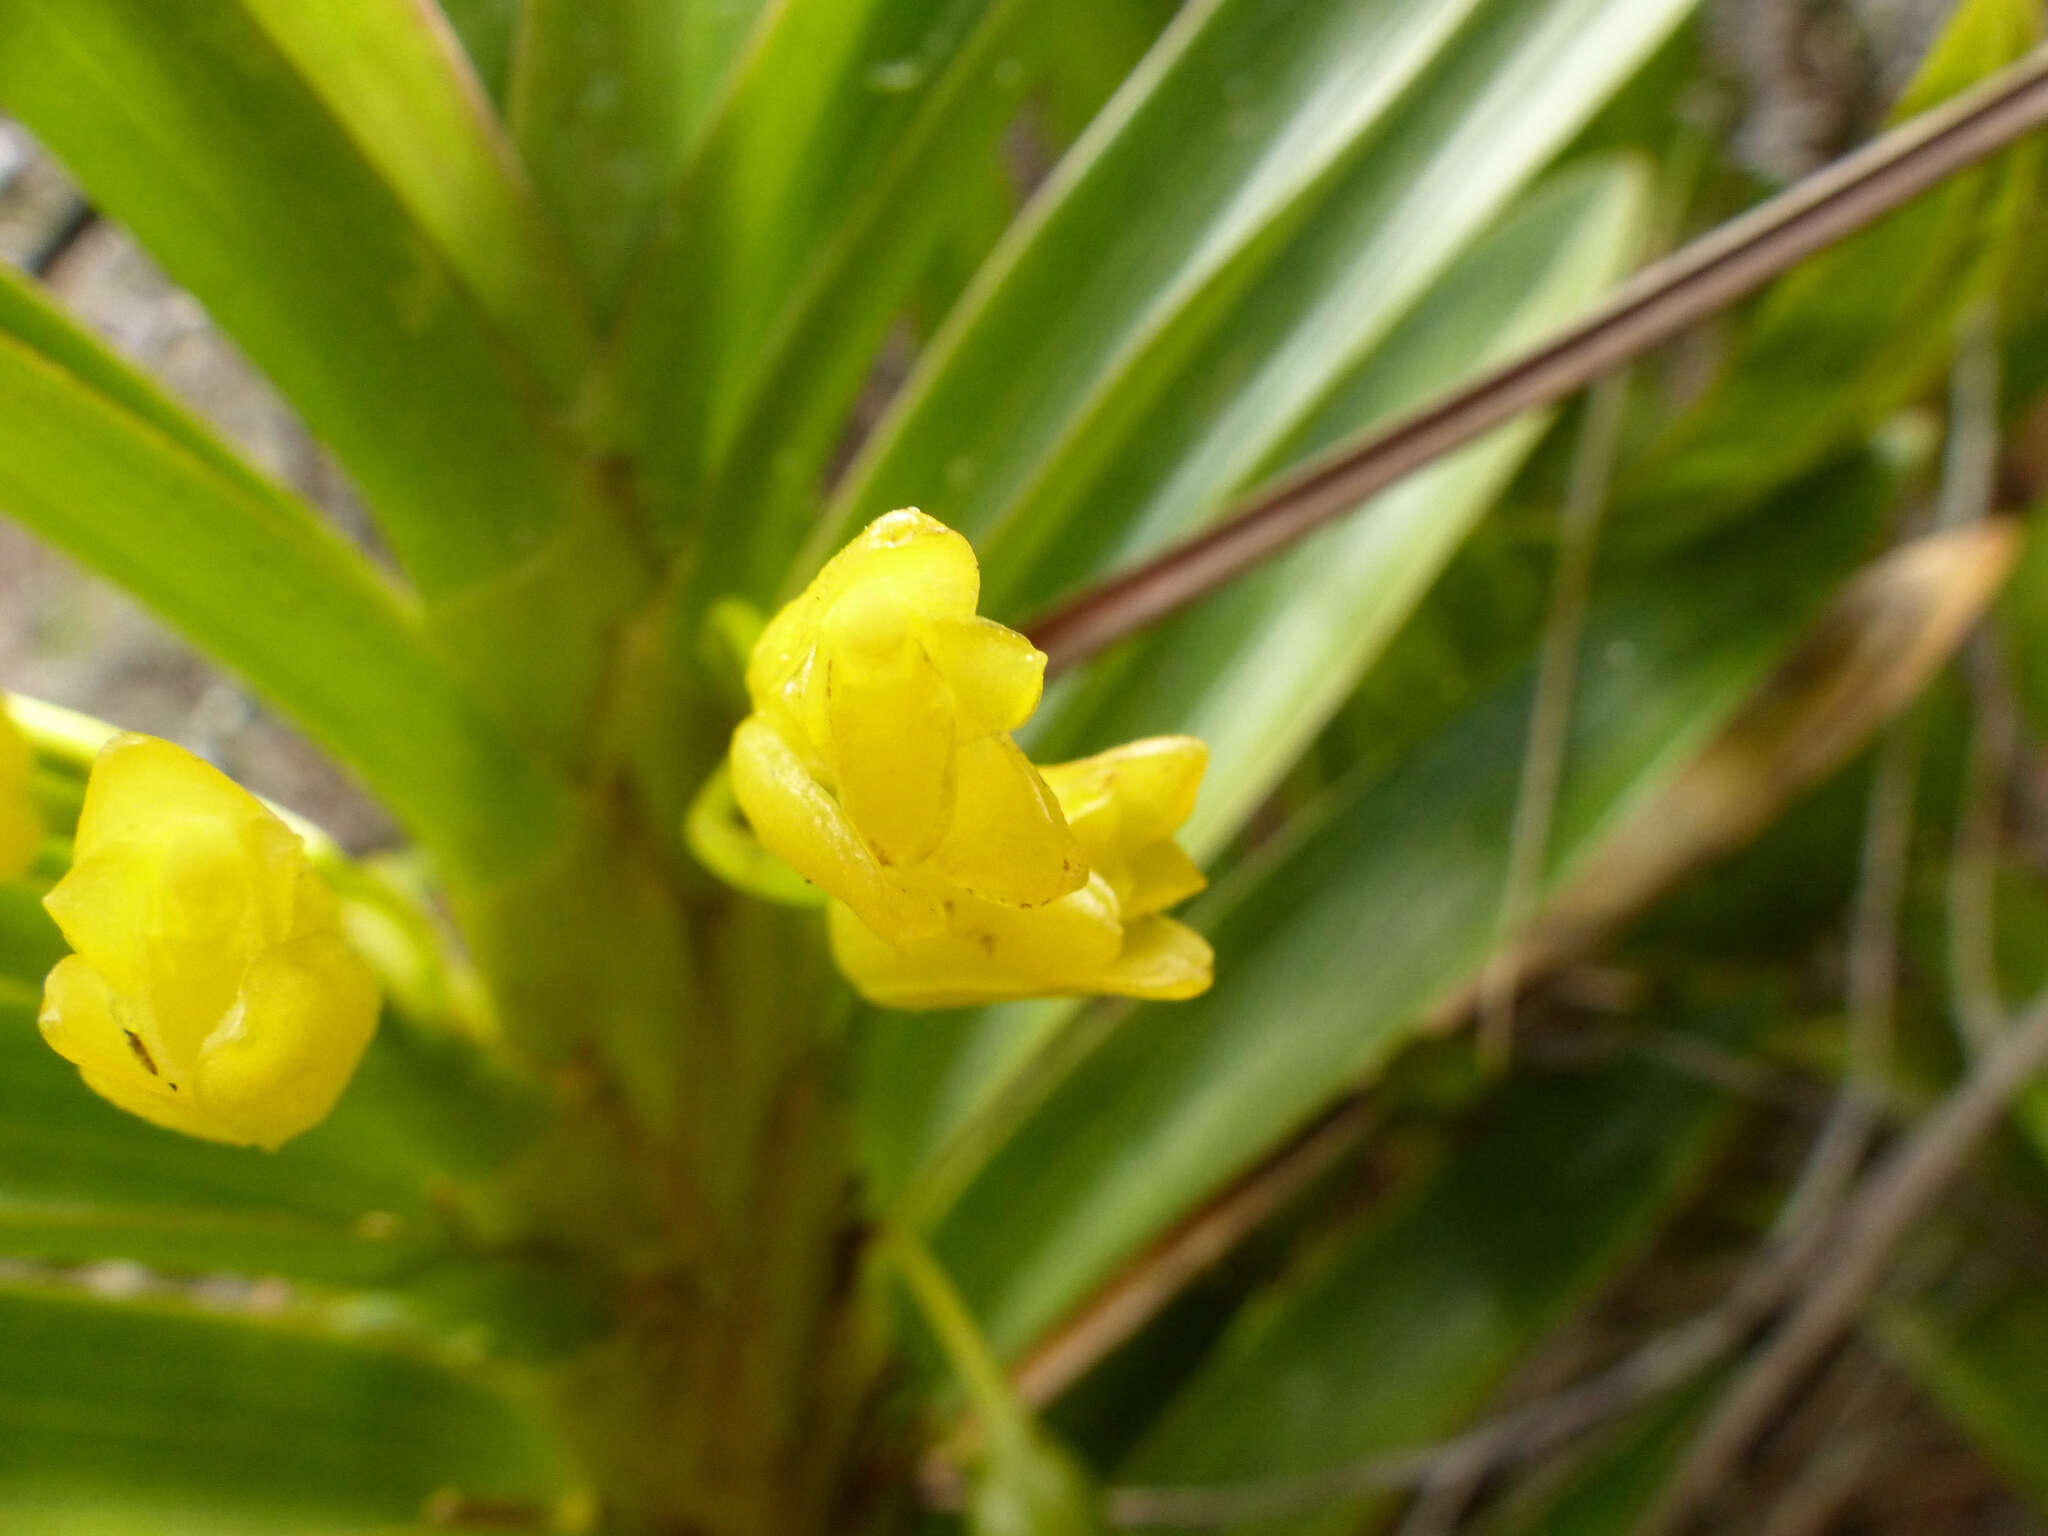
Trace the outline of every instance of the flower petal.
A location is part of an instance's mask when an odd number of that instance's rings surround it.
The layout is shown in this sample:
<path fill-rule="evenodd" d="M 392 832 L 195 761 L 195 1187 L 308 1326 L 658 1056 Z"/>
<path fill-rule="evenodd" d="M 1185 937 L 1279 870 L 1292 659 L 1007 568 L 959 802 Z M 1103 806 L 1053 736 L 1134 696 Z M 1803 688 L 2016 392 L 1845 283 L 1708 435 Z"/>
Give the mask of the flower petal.
<path fill-rule="evenodd" d="M 249 967 L 237 1003 L 201 1049 L 197 1093 L 204 1110 L 251 1143 L 271 1148 L 324 1120 L 351 1077 L 377 1026 L 378 997 L 367 971 L 336 934 L 315 934 L 268 949 Z"/>
<path fill-rule="evenodd" d="M 1122 952 L 1099 977 L 1100 991 L 1155 1000 L 1183 1000 L 1207 991 L 1213 981 L 1214 954 L 1209 943 L 1191 928 L 1171 918 L 1156 916 L 1141 919 L 1127 928 Z"/>
<path fill-rule="evenodd" d="M 1094 983 L 1115 961 L 1123 941 L 1113 894 L 1098 877 L 1073 894 L 1033 909 L 1007 908 L 969 898 L 957 899 L 949 926 L 939 937 L 893 946 L 876 937 L 843 906 L 835 903 L 828 914 L 835 961 L 862 994 L 880 1005 L 919 1009 L 958 1006 L 1014 998 L 1103 990 Z"/>
<path fill-rule="evenodd" d="M 847 594 L 832 610 L 821 633 L 821 648 L 827 658 L 826 688 L 834 787 L 848 818 L 884 865 L 907 866 L 927 859 L 945 835 L 954 810 L 956 739 L 952 694 L 916 636 L 909 611 L 887 593 L 867 590 Z"/>
<path fill-rule="evenodd" d="M 1161 736 L 1129 742 L 1097 755 L 1041 770 L 1089 855 L 1119 856 L 1170 837 L 1192 814 L 1209 753 L 1205 743 L 1190 736 Z"/>
<path fill-rule="evenodd" d="M 971 895 L 1013 907 L 1039 907 L 1080 889 L 1088 879 L 1088 866 L 1048 787 L 1009 736 L 1000 734 L 964 744 L 958 750 L 958 777 L 951 826 L 933 858 L 939 870 Z"/>
<path fill-rule="evenodd" d="M 1046 657 L 1027 637 L 987 618 L 937 620 L 924 627 L 924 642 L 929 655 L 947 683 L 954 698 L 958 736 L 964 741 L 1015 730 L 1030 718 L 1041 700 Z"/>
<path fill-rule="evenodd" d="M 902 940 L 929 936 L 943 930 L 944 916 L 937 897 L 888 876 L 853 827 L 836 799 L 818 784 L 780 735 L 759 716 L 751 716 L 736 729 L 730 749 L 734 798 L 762 843 L 804 877 L 852 908 L 880 936 Z"/>
<path fill-rule="evenodd" d="M 864 587 L 889 590 L 897 600 L 927 617 L 970 617 L 979 594 L 979 570 L 970 545 L 961 535 L 914 509 L 900 509 L 877 519 L 827 563 L 805 590 L 767 623 L 749 659 L 746 684 L 757 709 L 800 669 L 816 644 L 825 615 L 850 591 Z"/>

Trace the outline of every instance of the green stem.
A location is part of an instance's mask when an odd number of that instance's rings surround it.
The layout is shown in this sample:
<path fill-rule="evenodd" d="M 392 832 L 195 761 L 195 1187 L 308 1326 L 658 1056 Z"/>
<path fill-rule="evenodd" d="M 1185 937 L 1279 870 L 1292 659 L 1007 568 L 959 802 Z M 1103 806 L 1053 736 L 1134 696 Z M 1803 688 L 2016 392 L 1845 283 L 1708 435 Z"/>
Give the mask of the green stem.
<path fill-rule="evenodd" d="M 1001 1365 L 955 1286 L 921 1239 L 904 1227 L 885 1227 L 879 1249 L 890 1259 L 965 1390 L 991 1441 L 1012 1432 L 1028 1431 L 1030 1420 Z"/>

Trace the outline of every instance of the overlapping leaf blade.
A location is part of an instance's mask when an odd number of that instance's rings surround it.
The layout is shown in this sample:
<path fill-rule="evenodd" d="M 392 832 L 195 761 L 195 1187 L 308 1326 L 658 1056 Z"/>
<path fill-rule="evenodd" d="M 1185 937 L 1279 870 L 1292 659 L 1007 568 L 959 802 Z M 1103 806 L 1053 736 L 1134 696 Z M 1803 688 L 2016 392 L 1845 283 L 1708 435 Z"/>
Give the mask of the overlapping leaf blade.
<path fill-rule="evenodd" d="M 438 0 L 439 7 L 463 46 L 478 80 L 493 102 L 502 106 L 508 90 L 520 0 Z"/>
<path fill-rule="evenodd" d="M 816 233 L 776 258 L 788 270 L 746 274 L 750 284 L 779 279 L 780 289 L 758 292 L 755 337 L 728 326 L 717 355 L 727 383 L 715 392 L 708 378 L 691 382 L 708 397 L 696 407 L 685 393 L 657 398 L 652 423 L 706 411 L 692 513 L 712 536 L 729 527 L 753 554 L 747 568 L 721 577 L 765 600 L 787 579 L 786 567 L 823 493 L 833 451 L 892 326 L 914 307 L 930 325 L 1011 220 L 1013 190 L 1000 147 L 1022 104 L 1039 92 L 1056 91 L 1068 112 L 1093 111 L 1141 51 L 1155 20 L 1128 3 L 1107 8 L 1093 0 L 1056 0 L 1031 6 L 1007 3 L 984 6 L 972 32 L 935 32 L 917 55 L 878 60 L 869 66 L 910 115 L 872 143 L 870 166 L 805 216 Z M 764 61 L 728 109 L 736 121 L 765 93 L 785 112 L 790 104 Z M 652 442 L 657 477 L 676 473 L 685 442 L 670 448 Z"/>
<path fill-rule="evenodd" d="M 485 137 L 484 114 L 459 100 L 462 81 L 421 21 L 426 9 L 383 0 L 371 7 L 272 7 L 283 41 L 238 0 L 163 7 L 144 0 L 85 0 L 57 8 L 11 1 L 0 9 L 0 99 L 60 155 L 105 210 L 125 221 L 283 389 L 354 474 L 414 577 L 431 593 L 455 589 L 521 560 L 568 518 L 587 492 L 547 400 L 572 382 L 579 343 L 561 329 L 577 312 L 557 291 L 510 168 Z M 358 94 L 355 86 L 395 60 L 424 95 Z"/>
<path fill-rule="evenodd" d="M 10 278 L 0 278 L 0 507 L 147 603 L 203 647 L 233 666 L 357 770 L 458 873 L 479 875 L 521 860 L 548 838 L 567 801 L 564 792 L 486 718 L 441 665 L 414 612 L 386 580 L 293 498 L 257 476 L 161 395 Z"/>
<path fill-rule="evenodd" d="M 609 308 L 658 205 L 672 188 L 687 143 L 683 99 L 686 35 L 691 15 L 709 8 L 667 0 L 635 0 L 594 7 L 571 0 L 525 0 L 511 73 L 510 116 L 524 161 L 565 231 L 602 307 Z"/>
<path fill-rule="evenodd" d="M 470 70 L 457 37 L 435 6 L 414 0 L 239 0 L 441 253 L 510 350 L 528 361 L 553 395 L 565 399 L 579 386 L 593 343 L 589 310 L 556 229 L 543 214 L 521 166 Z"/>
<path fill-rule="evenodd" d="M 1511 1085 L 1459 1135 L 1441 1167 L 1358 1234 L 1329 1245 L 1248 1307 L 1118 1475 L 1143 1485 L 1223 1484 L 1321 1472 L 1448 1435 L 1479 1410 L 1514 1363 L 1633 1254 L 1696 1175 L 1730 1121 L 1730 1103 L 1721 1092 L 1651 1060 L 1626 1058 L 1595 1073 L 1528 1077 Z M 1335 1500 L 1326 1508 L 1228 1527 L 1265 1533 L 1349 1532 L 1369 1517 L 1364 1500 Z"/>
<path fill-rule="evenodd" d="M 292 1324 L 202 1313 L 170 1304 L 120 1305 L 86 1295 L 14 1284 L 0 1288 L 0 1500 L 10 1532 L 38 1536 L 147 1531 L 153 1536 L 272 1536 L 279 1531 L 344 1536 L 419 1519 L 430 1497 L 444 1491 L 484 1508 L 528 1508 L 540 1516 L 573 1484 L 565 1458 L 522 1396 L 387 1345 L 323 1335 Z"/>
<path fill-rule="evenodd" d="M 1598 101 L 1684 13 L 1685 5 L 1351 5 L 1281 8 L 1226 3 L 1184 11 L 990 261 L 836 497 L 819 552 L 886 506 L 914 501 L 982 541 L 994 572 L 1012 572 L 1086 525 L 1078 548 L 1097 555 L 1149 512 L 1104 495 L 1113 465 L 1142 465 L 1174 505 L 1160 525 L 1204 515 L 1251 473 Z M 1235 404 L 1198 439 L 1143 437 L 1152 410 L 1196 377 L 1185 366 L 1252 307 L 1254 286 L 1270 278 L 1256 345 L 1237 365 Z M 1069 564 L 997 593 L 992 606 L 1010 615 L 1080 573 Z M 1379 227 L 1384 240 L 1369 248 L 1342 230 Z"/>
<path fill-rule="evenodd" d="M 638 272 L 620 331 L 613 402 L 645 457 L 644 476 L 670 529 L 692 487 L 702 490 L 749 410 L 792 415 L 781 401 L 761 399 L 767 378 L 803 400 L 830 402 L 809 412 L 811 433 L 836 431 L 850 372 L 865 369 L 888 316 L 928 251 L 954 166 L 988 150 L 1016 100 L 1015 90 L 992 90 L 990 49 L 1013 5 L 1000 0 L 852 0 L 842 4 L 779 6 L 744 59 Z M 771 471 L 787 430 L 769 435 L 765 460 L 748 463 L 744 483 Z M 706 494 L 704 516 L 744 526 L 743 509 L 719 509 Z M 825 309 L 841 332 L 837 342 L 818 333 Z"/>
<path fill-rule="evenodd" d="M 1121 1259 L 1397 1050 L 1425 1011 L 1474 973 L 1490 946 L 1499 909 L 1529 698 L 1526 679 L 1492 693 L 1383 776 L 1349 796 L 1196 915 L 1209 927 L 1219 955 L 1218 984 L 1208 996 L 1173 1009 L 1139 1010 L 1003 1146 L 937 1233 L 941 1249 L 1000 1347 L 1017 1349 L 1071 1307 Z M 1885 495 L 1884 477 L 1861 471 L 1833 486 L 1800 488 L 1799 515 L 1613 600 L 1593 622 L 1584 653 L 1600 661 L 1583 677 L 1549 868 L 1552 882 L 1568 877 L 1630 806 L 1669 780 L 1762 678 L 1847 562 Z"/>
<path fill-rule="evenodd" d="M 1089 678 L 1083 708 L 1048 707 L 1049 724 L 1033 739 L 1048 758 L 1078 755 L 1107 741 L 1184 730 L 1209 742 L 1212 760 L 1199 805 L 1182 838 L 1200 862 L 1214 856 L 1315 735 L 1417 603 L 1537 440 L 1545 418 L 1523 420 L 1432 466 L 1137 644 Z M 1342 379 L 1270 462 L 1276 469 L 1449 386 L 1477 362 L 1506 355 L 1570 321 L 1632 266 L 1646 213 L 1646 183 L 1631 165 L 1599 161 L 1563 174 L 1534 193 L 1500 228 L 1476 244 L 1363 367 Z"/>

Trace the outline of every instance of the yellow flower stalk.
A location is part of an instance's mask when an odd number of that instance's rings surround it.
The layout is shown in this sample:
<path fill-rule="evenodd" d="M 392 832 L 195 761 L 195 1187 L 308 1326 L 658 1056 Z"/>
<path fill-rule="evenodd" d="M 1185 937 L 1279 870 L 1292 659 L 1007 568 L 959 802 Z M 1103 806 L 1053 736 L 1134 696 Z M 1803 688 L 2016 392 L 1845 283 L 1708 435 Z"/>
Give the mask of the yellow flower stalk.
<path fill-rule="evenodd" d="M 767 624 L 750 657 L 746 681 L 754 711 L 735 732 L 731 753 L 733 795 L 763 844 L 854 913 L 884 942 L 903 943 L 942 935 L 955 908 L 971 902 L 1006 909 L 1035 908 L 1083 890 L 1091 875 L 1050 788 L 1008 735 L 1037 708 L 1046 658 L 1024 636 L 975 614 L 980 573 L 968 541 L 935 520 L 908 508 L 880 517 L 828 563 L 807 589 Z"/>
<path fill-rule="evenodd" d="M 16 879 L 28 870 L 44 837 L 43 821 L 32 794 L 34 759 L 32 748 L 7 709 L 0 706 L 0 879 Z"/>
<path fill-rule="evenodd" d="M 980 570 L 965 538 L 910 508 L 874 521 L 764 628 L 750 655 L 746 682 L 754 712 L 735 730 L 730 757 L 732 794 L 762 845 L 828 894 L 830 938 L 839 967 L 867 998 L 892 1007 L 933 1008 L 1028 996 L 1106 993 L 1173 1000 L 1206 990 L 1214 967 L 1208 943 L 1164 911 L 1204 887 L 1203 877 L 1172 837 L 1192 812 L 1208 749 L 1192 737 L 1158 737 L 1040 771 L 1008 734 L 1027 720 L 1039 701 L 1046 658 L 1023 636 L 975 614 Z"/>
<path fill-rule="evenodd" d="M 158 1125 L 213 1141 L 272 1148 L 323 1120 L 346 1085 L 376 1027 L 378 992 L 368 968 L 343 940 L 336 898 L 311 865 L 300 837 L 248 792 L 188 753 L 165 741 L 127 733 L 109 742 L 94 763 L 77 829 L 74 866 L 44 900 L 75 954 L 59 962 L 47 979 L 40 1023 L 45 1038 L 103 1098 Z"/>
<path fill-rule="evenodd" d="M 1207 990 L 1214 960 L 1207 941 L 1163 911 L 1204 888 L 1205 878 L 1171 837 L 1192 812 L 1208 751 L 1199 739 L 1177 736 L 1140 740 L 1082 760 L 1041 770 L 1091 869 L 1082 888 L 1041 907 L 1009 908 L 968 898 L 953 905 L 944 933 L 895 945 L 880 938 L 843 903 L 833 902 L 828 916 L 834 955 L 843 972 L 866 997 L 890 1007 L 933 1008 L 1054 994 L 1115 994 L 1157 999 L 1183 999 Z"/>

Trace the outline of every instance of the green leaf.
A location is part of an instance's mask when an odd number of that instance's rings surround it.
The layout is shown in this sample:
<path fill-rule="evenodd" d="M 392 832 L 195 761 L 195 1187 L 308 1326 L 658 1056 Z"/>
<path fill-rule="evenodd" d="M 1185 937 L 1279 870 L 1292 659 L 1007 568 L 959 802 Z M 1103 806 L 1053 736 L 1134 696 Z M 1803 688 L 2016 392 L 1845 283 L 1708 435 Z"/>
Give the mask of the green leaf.
<path fill-rule="evenodd" d="M 412 575 L 430 595 L 455 590 L 527 558 L 590 494 L 547 398 L 570 385 L 584 341 L 573 335 L 577 306 L 565 297 L 474 86 L 465 90 L 449 39 L 423 21 L 427 8 L 380 0 L 366 6 L 206 0 L 166 7 L 149 0 L 83 0 L 59 7 L 0 0 L 0 97 L 84 182 L 99 205 L 129 226 L 278 384 L 352 472 Z M 402 93 L 378 84 L 387 68 L 409 85 Z"/>
<path fill-rule="evenodd" d="M 1200 801 L 1180 840 L 1205 863 L 1229 840 L 1349 694 L 1534 446 L 1549 417 L 1533 415 L 1426 469 L 1093 670 L 1067 709 L 1051 704 L 1030 733 L 1038 756 L 1072 757 L 1118 740 L 1178 730 L 1205 738 L 1212 754 Z M 1647 213 L 1647 180 L 1632 162 L 1598 161 L 1573 168 L 1538 188 L 1495 230 L 1472 246 L 1362 368 L 1341 381 L 1265 467 L 1276 470 L 1444 389 L 1473 367 L 1513 353 L 1573 319 L 1631 267 Z M 1175 411 L 1203 437 L 1227 428 L 1180 392 Z"/>
<path fill-rule="evenodd" d="M 542 1511 L 574 1485 L 565 1454 L 540 1425 L 532 1397 L 391 1349 L 246 1317 L 212 1316 L 170 1304 L 116 1305 L 78 1293 L 13 1284 L 0 1289 L 0 1504 L 10 1536 L 97 1536 L 130 1530 L 155 1536 L 359 1536 L 368 1527 L 414 1521 L 435 1494 Z"/>
<path fill-rule="evenodd" d="M 847 392 L 857 386 L 904 291 L 929 256 L 953 178 L 994 150 L 996 134 L 1014 111 L 1022 80 L 997 76 L 998 48 L 1019 5 L 1007 0 L 850 0 L 775 8 L 744 59 L 638 274 L 620 329 L 614 403 L 644 455 L 655 504 L 673 534 L 687 487 L 698 487 L 706 517 L 742 528 L 763 494 L 752 485 L 772 472 L 792 425 L 798 429 L 797 458 L 810 472 L 820 444 L 840 428 Z M 720 465 L 747 506 L 729 510 L 705 483 Z"/>
<path fill-rule="evenodd" d="M 690 14 L 710 8 L 673 0 L 622 0 L 594 7 L 577 0 L 526 0 L 519 23 L 510 94 L 510 116 L 523 159 L 569 239 L 603 309 L 611 308 L 634 253 L 674 183 L 687 143 L 683 88 Z"/>
<path fill-rule="evenodd" d="M 580 384 L 594 342 L 588 309 L 559 236 L 540 209 L 518 160 L 471 72 L 457 37 L 434 6 L 415 0 L 238 0 L 446 259 L 502 339 L 523 355 L 557 398 L 567 398 Z"/>
<path fill-rule="evenodd" d="M 1136 1011 L 1009 1139 L 938 1231 L 941 1254 L 1000 1349 L 1015 1350 L 1051 1324 L 1128 1255 L 1349 1087 L 1375 1072 L 1435 1005 L 1475 973 L 1491 947 L 1499 910 L 1530 699 L 1526 674 L 1486 697 L 1382 776 L 1342 796 L 1193 913 L 1217 946 L 1217 986 L 1202 999 Z M 1607 601 L 1590 621 L 1577 708 L 1556 820 L 1547 890 L 1559 887 L 1601 848 L 1604 834 L 1673 777 L 1766 675 L 1847 561 L 1887 494 L 1885 478 L 1866 469 L 1788 493 L 1786 516 Z"/>
<path fill-rule="evenodd" d="M 416 615 L 383 577 L 293 498 L 249 470 L 161 395 L 36 299 L 14 278 L 0 278 L 0 508 L 126 589 L 250 681 L 355 769 L 459 876 L 480 876 L 515 865 L 546 844 L 567 812 L 567 793 L 484 716 L 439 661 Z"/>
<path fill-rule="evenodd" d="M 1160 1485 L 1222 1483 L 1325 1471 L 1365 1457 L 1428 1443 L 1460 1428 L 1486 1405 L 1514 1364 L 1637 1253 L 1676 1199 L 1687 1192 L 1730 1123 L 1730 1102 L 1717 1090 L 1650 1058 L 1626 1057 L 1593 1073 L 1524 1074 L 1457 1133 L 1444 1164 L 1356 1235 L 1326 1245 L 1248 1306 L 1119 1473 L 1121 1480 Z M 1228 1527 L 1294 1536 L 1357 1530 L 1384 1500 L 1354 1500 L 1303 1516 Z"/>
<path fill-rule="evenodd" d="M 767 600 L 780 590 L 796 547 L 814 519 L 850 417 L 876 370 L 876 357 L 907 312 L 920 335 L 957 300 L 1016 212 L 1015 173 L 1002 149 L 1004 134 L 1020 124 L 1027 134 L 1043 104 L 1056 132 L 1078 129 L 1109 96 L 1164 23 L 1155 4 L 1042 0 L 1036 5 L 997 4 L 934 80 L 916 114 L 886 143 L 887 156 L 859 186 L 761 345 L 741 355 L 743 373 L 718 409 L 721 426 L 709 446 L 698 515 L 743 532 L 752 561 L 740 572 L 720 568 L 719 580 Z"/>
<path fill-rule="evenodd" d="M 1143 515 L 1148 538 L 1201 519 L 1245 481 L 1687 9 L 1686 1 L 1469 0 L 1289 7 L 1227 0 L 1183 12 L 985 267 L 837 494 L 814 555 L 822 555 L 888 506 L 914 502 L 975 538 L 990 572 L 986 606 L 1010 614 L 1076 576 L 1066 534 L 1086 521 L 1083 555 L 1099 555 Z M 1242 353 L 1232 354 L 1230 404 L 1185 437 L 1156 438 L 1160 405 L 1205 376 L 1193 367 L 1206 344 L 1228 344 L 1238 323 L 1256 324 Z M 1118 465 L 1163 465 L 1149 502 L 1130 506 L 1118 493 Z"/>
<path fill-rule="evenodd" d="M 508 93 L 515 36 L 521 0 L 439 0 L 440 8 L 459 39 L 480 83 L 493 102 L 502 108 Z"/>

